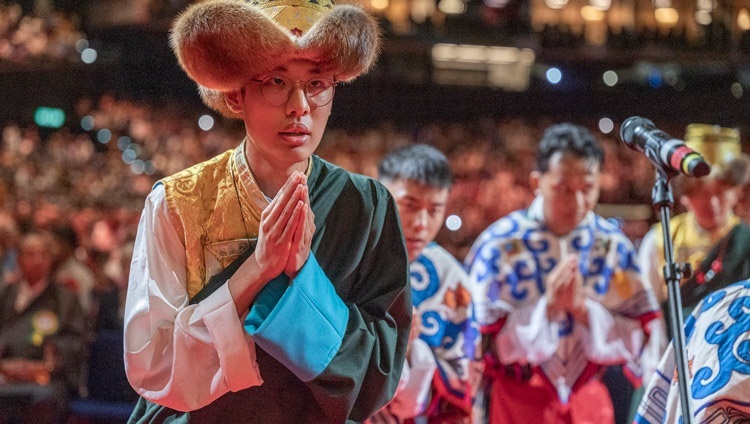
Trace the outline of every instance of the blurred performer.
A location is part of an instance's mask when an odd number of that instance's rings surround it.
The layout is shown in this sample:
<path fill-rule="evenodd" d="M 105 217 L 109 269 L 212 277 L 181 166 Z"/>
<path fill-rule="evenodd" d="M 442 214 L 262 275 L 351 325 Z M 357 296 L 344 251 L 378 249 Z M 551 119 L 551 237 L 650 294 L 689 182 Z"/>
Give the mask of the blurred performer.
<path fill-rule="evenodd" d="M 17 283 L 0 287 L 0 423 L 27 423 L 31 424 L 52 423 L 60 424 L 64 422 L 68 399 L 78 387 L 85 342 L 85 317 L 75 294 L 66 287 L 52 282 L 52 238 L 46 234 L 30 233 L 21 237 L 18 252 L 18 263 L 21 280 Z"/>
<path fill-rule="evenodd" d="M 694 423 L 750 423 L 750 364 L 750 281 L 745 280 L 714 291 L 695 307 L 691 315 L 685 318 L 685 329 L 688 369 L 693 381 L 689 387 Z M 674 347 L 670 344 L 647 388 L 634 422 L 640 424 L 678 423 L 683 422 L 675 360 Z"/>
<path fill-rule="evenodd" d="M 365 420 L 388 402 L 397 388 L 405 356 L 411 318 L 408 263 L 395 203 L 382 183 L 346 171 L 314 156 L 330 116 L 336 83 L 349 81 L 368 70 L 376 57 L 380 40 L 376 21 L 358 7 L 322 1 L 291 0 L 255 2 L 219 0 L 195 3 L 179 16 L 172 30 L 172 44 L 182 67 L 199 86 L 204 102 L 227 117 L 243 119 L 246 136 L 237 148 L 159 181 L 146 200 L 135 243 L 125 313 L 125 362 L 129 380 L 141 397 L 130 422 L 255 423 L 339 423 Z"/>
<path fill-rule="evenodd" d="M 750 158 L 741 153 L 739 133 L 736 129 L 700 124 L 692 124 L 687 127 L 685 141 L 688 146 L 702 154 L 712 167 L 711 174 L 702 178 L 675 177 L 672 181 L 673 191 L 687 211 L 671 218 L 670 224 L 674 247 L 674 259 L 676 263 L 689 263 L 694 271 L 693 276 L 682 281 L 680 290 L 684 316 L 689 315 L 695 305 L 706 295 L 731 283 L 750 277 L 750 227 L 733 213 L 743 187 L 750 177 Z M 645 236 L 639 250 L 638 260 L 644 280 L 650 284 L 666 312 L 667 289 L 662 270 L 664 264 L 663 237 L 661 224 L 656 224 Z M 643 382 L 649 382 L 669 340 L 668 314 L 652 324 L 652 335 L 642 361 Z"/>
<path fill-rule="evenodd" d="M 659 313 L 653 293 L 640 279 L 635 261 L 636 252 L 627 237 L 613 224 L 592 212 L 599 195 L 599 176 L 604 154 L 594 137 L 585 128 L 570 124 L 557 124 L 546 129 L 538 148 L 536 170 L 532 172 L 530 182 L 537 196 L 528 209 L 516 211 L 494 223 L 480 235 L 467 258 L 476 318 L 487 338 L 486 372 L 492 380 L 489 409 L 489 423 L 613 423 L 614 414 L 610 394 L 599 378 L 607 366 L 637 360 L 646 337 L 643 325 Z"/>
<path fill-rule="evenodd" d="M 476 329 L 471 327 L 469 291 L 466 286 L 469 278 L 460 263 L 448 252 L 433 241 L 443 224 L 446 205 L 452 184 L 452 177 L 448 159 L 438 150 L 425 144 L 414 144 L 394 150 L 382 159 L 378 168 L 378 179 L 384 183 L 396 200 L 409 256 L 414 314 L 407 358 L 401 378 L 401 383 L 393 400 L 371 420 L 372 424 L 395 422 L 410 422 L 416 417 L 439 423 L 468 423 L 471 416 L 472 392 L 469 384 L 470 358 L 467 353 L 473 353 L 478 337 Z"/>

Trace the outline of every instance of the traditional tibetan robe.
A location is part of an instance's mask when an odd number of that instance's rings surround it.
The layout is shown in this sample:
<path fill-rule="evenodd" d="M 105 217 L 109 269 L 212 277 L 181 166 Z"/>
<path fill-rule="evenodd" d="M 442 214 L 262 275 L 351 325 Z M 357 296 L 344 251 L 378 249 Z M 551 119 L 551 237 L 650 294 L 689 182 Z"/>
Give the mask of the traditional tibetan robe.
<path fill-rule="evenodd" d="M 612 404 L 607 389 L 598 379 L 606 366 L 637 359 L 645 339 L 643 324 L 659 314 L 653 293 L 640 279 L 631 242 L 614 224 L 591 212 L 569 233 L 563 236 L 554 235 L 543 223 L 542 198 L 537 197 L 528 210 L 519 210 L 495 222 L 477 238 L 466 260 L 469 273 L 476 318 L 484 335 L 491 338 L 494 352 L 486 356 L 486 372 L 492 379 L 489 411 L 490 423 L 605 423 L 614 421 Z M 578 322 L 569 314 L 547 317 L 546 283 L 549 274 L 567 254 L 577 254 L 585 295 L 585 307 L 589 317 L 587 323 Z"/>
<path fill-rule="evenodd" d="M 688 387 L 694 423 L 750 423 L 750 369 L 748 357 L 750 342 L 750 280 L 745 280 L 713 292 L 697 305 L 690 316 L 685 319 L 685 328 L 687 363 L 690 380 Z M 680 423 L 683 419 L 674 351 L 674 346 L 670 344 L 663 356 L 658 368 L 647 388 L 634 422 L 640 424 Z"/>
<path fill-rule="evenodd" d="M 258 295 L 243 323 L 238 317 L 224 282 L 255 247 L 261 211 L 270 203 L 255 182 L 245 158 L 244 145 L 159 182 L 147 202 L 136 243 L 126 310 L 126 366 L 130 381 L 142 397 L 130 422 L 259 423 L 337 423 L 362 421 L 385 404 L 396 390 L 404 358 L 411 314 L 411 297 L 408 288 L 407 259 L 394 202 L 384 187 L 372 179 L 352 174 L 313 155 L 308 166 L 308 184 L 316 228 L 309 258 L 292 282 L 283 274 L 268 283 Z"/>
<path fill-rule="evenodd" d="M 477 325 L 472 325 L 470 291 L 467 286 L 468 276 L 459 262 L 447 251 L 434 242 L 427 246 L 417 258 L 410 263 L 412 298 L 419 317 L 422 331 L 418 339 L 413 341 L 410 360 L 404 368 L 399 389 L 388 407 L 389 413 L 403 420 L 423 415 L 433 420 L 451 422 L 471 415 L 472 393 L 469 384 L 469 364 L 480 340 Z"/>
<path fill-rule="evenodd" d="M 750 255 L 746 255 L 750 247 L 750 228 L 733 214 L 722 227 L 712 232 L 705 231 L 699 227 L 692 212 L 687 212 L 670 219 L 670 232 L 673 239 L 675 262 L 690 264 L 694 272 L 692 277 L 681 280 L 681 296 L 682 304 L 685 309 L 685 315 L 689 314 L 694 306 L 709 293 L 733 283 L 750 277 Z M 666 286 L 662 272 L 664 261 L 663 242 L 661 225 L 657 224 L 644 238 L 639 259 L 646 277 L 652 285 L 661 302 L 666 302 Z"/>
<path fill-rule="evenodd" d="M 710 233 L 700 228 L 692 212 L 687 212 L 676 216 L 670 220 L 670 233 L 673 239 L 674 251 L 674 262 L 679 263 L 690 263 L 694 274 L 689 278 L 684 278 L 680 283 L 680 296 L 683 309 L 683 316 L 687 317 L 700 300 L 710 293 L 738 281 L 750 278 L 750 228 L 733 214 L 722 227 Z M 648 383 L 664 352 L 671 337 L 670 322 L 667 305 L 666 283 L 663 276 L 664 255 L 662 229 L 661 224 L 656 224 L 644 237 L 638 255 L 638 261 L 644 278 L 652 287 L 662 305 L 663 315 L 652 329 L 652 336 L 641 360 L 640 366 L 634 364 L 630 367 L 634 373 L 643 375 L 644 384 Z"/>

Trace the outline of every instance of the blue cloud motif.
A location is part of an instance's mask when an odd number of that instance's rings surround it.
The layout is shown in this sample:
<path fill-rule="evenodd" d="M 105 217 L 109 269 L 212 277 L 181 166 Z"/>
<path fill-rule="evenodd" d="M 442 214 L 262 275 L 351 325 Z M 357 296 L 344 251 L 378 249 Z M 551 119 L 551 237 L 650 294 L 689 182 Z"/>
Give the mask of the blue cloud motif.
<path fill-rule="evenodd" d="M 506 277 L 506 281 L 510 286 L 510 292 L 514 299 L 518 300 L 522 300 L 526 298 L 528 294 L 528 288 L 520 288 L 522 281 L 529 281 L 535 279 L 538 273 L 530 267 L 528 263 L 524 261 L 518 261 L 513 265 L 514 272 Z"/>
<path fill-rule="evenodd" d="M 519 230 L 519 222 L 513 214 L 504 219 L 500 220 L 495 224 L 491 226 L 489 230 L 491 235 L 494 237 L 500 237 L 502 238 L 507 237 Z M 491 239 L 490 241 L 492 242 L 496 241 Z"/>
<path fill-rule="evenodd" d="M 439 289 L 439 280 L 435 266 L 428 258 L 422 255 L 415 259 L 410 266 L 410 277 L 412 292 L 412 301 L 415 306 L 419 306 L 424 300 L 433 296 Z"/>
<path fill-rule="evenodd" d="M 429 345 L 435 347 L 441 346 L 447 349 L 452 347 L 456 342 L 463 326 L 461 322 L 457 324 L 443 319 L 437 311 L 425 311 L 422 315 L 422 331 L 419 337 Z"/>
<path fill-rule="evenodd" d="M 687 343 L 689 342 L 693 334 L 695 329 L 696 319 L 695 315 L 690 314 L 687 318 L 686 318 L 684 323 L 684 327 L 686 342 Z"/>
<path fill-rule="evenodd" d="M 703 367 L 696 372 L 691 387 L 694 399 L 702 399 L 716 392 L 726 386 L 734 372 L 750 376 L 750 341 L 747 334 L 750 330 L 750 296 L 743 296 L 732 301 L 728 309 L 728 315 L 735 320 L 727 329 L 722 321 L 717 321 L 711 324 L 706 331 L 705 340 L 709 343 L 718 346 L 718 363 L 719 369 L 715 372 L 709 367 Z M 744 336 L 745 340 L 739 341 Z"/>
<path fill-rule="evenodd" d="M 501 256 L 501 252 L 499 248 L 495 247 L 483 247 L 479 251 L 475 261 L 484 265 L 484 272 L 476 274 L 477 281 L 481 283 L 489 281 L 493 281 L 495 276 L 499 274 L 500 271 L 498 266 Z M 474 266 L 470 267 L 474 269 Z"/>
<path fill-rule="evenodd" d="M 586 231 L 582 231 L 578 232 L 576 236 L 572 239 L 571 243 L 574 249 L 580 251 L 584 250 L 588 250 L 592 247 L 594 243 L 594 239 L 592 231 L 586 227 Z"/>
<path fill-rule="evenodd" d="M 726 290 L 720 290 L 712 293 L 705 297 L 701 305 L 699 315 L 707 311 L 720 302 L 726 295 Z"/>
<path fill-rule="evenodd" d="M 525 245 L 528 250 L 534 253 L 541 253 L 550 251 L 549 241 L 544 239 L 535 239 L 533 236 L 539 232 L 533 229 L 531 229 L 524 232 L 521 237 Z"/>

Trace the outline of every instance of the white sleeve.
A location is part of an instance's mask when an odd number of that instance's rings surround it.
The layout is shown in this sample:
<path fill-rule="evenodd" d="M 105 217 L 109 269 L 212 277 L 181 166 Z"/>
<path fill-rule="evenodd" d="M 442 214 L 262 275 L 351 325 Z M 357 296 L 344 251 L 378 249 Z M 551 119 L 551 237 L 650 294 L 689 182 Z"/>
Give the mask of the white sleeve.
<path fill-rule="evenodd" d="M 185 248 L 178 237 L 168 211 L 164 188 L 160 184 L 148 196 L 138 227 L 130 272 L 124 319 L 124 347 L 125 367 L 129 381 L 139 395 L 153 402 L 181 411 L 189 411 L 205 406 L 229 391 L 236 391 L 263 383 L 255 359 L 254 341 L 245 331 L 226 283 L 198 305 L 190 305 L 186 289 L 186 265 Z"/>
<path fill-rule="evenodd" d="M 558 348 L 560 340 L 559 334 L 560 324 L 547 318 L 547 296 L 541 296 L 536 302 L 516 309 L 507 315 L 507 320 L 496 337 L 496 346 L 499 358 L 503 364 L 520 363 L 528 363 L 534 365 L 540 364 L 551 358 Z"/>
<path fill-rule="evenodd" d="M 658 265 L 662 263 L 663 254 L 656 246 L 656 238 L 661 236 L 655 228 L 647 232 L 642 241 L 638 253 L 638 263 L 642 280 L 646 286 L 652 288 L 659 304 L 666 302 L 666 284 Z M 660 316 L 651 321 L 647 325 L 649 336 L 640 358 L 638 375 L 639 373 L 644 384 L 648 383 L 653 375 L 669 342 L 667 334 L 665 317 Z"/>
<path fill-rule="evenodd" d="M 656 245 L 656 237 L 660 237 L 656 228 L 652 228 L 644 237 L 640 245 L 637 256 L 637 260 L 641 277 L 645 285 L 652 288 L 659 304 L 666 302 L 666 286 L 660 268 L 664 252 L 660 252 Z"/>
<path fill-rule="evenodd" d="M 437 367 L 433 352 L 423 340 L 417 338 L 412 341 L 410 357 L 404 364 L 402 375 L 396 393 L 388 406 L 388 411 L 401 420 L 414 417 L 424 412 L 428 402 L 432 385 L 432 380 Z"/>
<path fill-rule="evenodd" d="M 575 326 L 575 330 L 583 333 L 581 338 L 588 359 L 592 362 L 600 364 L 608 364 L 623 363 L 637 360 L 643 346 L 645 336 L 642 325 L 639 320 L 611 314 L 602 304 L 590 299 L 585 299 L 585 305 L 588 315 L 588 327 L 579 325 Z"/>

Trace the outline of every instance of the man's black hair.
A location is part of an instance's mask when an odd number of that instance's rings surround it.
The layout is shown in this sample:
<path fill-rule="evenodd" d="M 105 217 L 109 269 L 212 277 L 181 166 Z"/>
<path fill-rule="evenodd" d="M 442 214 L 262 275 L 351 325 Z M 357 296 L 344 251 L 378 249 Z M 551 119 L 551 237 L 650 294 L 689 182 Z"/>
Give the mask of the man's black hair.
<path fill-rule="evenodd" d="M 551 158 L 555 153 L 560 152 L 564 154 L 571 154 L 577 157 L 584 158 L 594 161 L 601 166 L 604 161 L 604 152 L 594 136 L 584 127 L 570 123 L 562 123 L 550 126 L 546 129 L 537 149 L 537 162 L 536 167 L 539 172 L 544 173 L 549 170 L 549 163 Z"/>
<path fill-rule="evenodd" d="M 387 154 L 380 162 L 378 168 L 378 178 L 382 181 L 410 180 L 426 186 L 437 188 L 450 188 L 452 184 L 452 174 L 448 160 L 442 152 L 431 146 L 424 144 L 411 144 L 396 149 Z"/>

